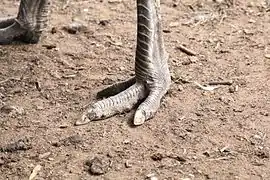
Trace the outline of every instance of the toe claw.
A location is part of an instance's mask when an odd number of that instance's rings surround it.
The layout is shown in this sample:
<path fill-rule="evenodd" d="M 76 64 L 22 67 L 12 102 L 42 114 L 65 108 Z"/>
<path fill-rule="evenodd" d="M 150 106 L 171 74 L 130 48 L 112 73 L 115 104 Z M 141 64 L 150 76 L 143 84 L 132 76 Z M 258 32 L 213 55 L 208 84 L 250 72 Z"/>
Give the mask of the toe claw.
<path fill-rule="evenodd" d="M 92 111 L 87 111 L 86 113 L 82 115 L 81 119 L 77 120 L 74 125 L 77 126 L 84 125 L 90 122 L 95 119 L 96 116 L 94 112 Z"/>
<path fill-rule="evenodd" d="M 136 111 L 134 118 L 134 125 L 139 126 L 137 125 L 142 125 L 146 120 L 146 114 L 144 110 L 139 109 L 139 110 Z"/>
<path fill-rule="evenodd" d="M 83 125 L 89 123 L 91 120 L 85 115 L 83 115 L 81 119 L 76 121 L 74 125 L 77 126 Z"/>

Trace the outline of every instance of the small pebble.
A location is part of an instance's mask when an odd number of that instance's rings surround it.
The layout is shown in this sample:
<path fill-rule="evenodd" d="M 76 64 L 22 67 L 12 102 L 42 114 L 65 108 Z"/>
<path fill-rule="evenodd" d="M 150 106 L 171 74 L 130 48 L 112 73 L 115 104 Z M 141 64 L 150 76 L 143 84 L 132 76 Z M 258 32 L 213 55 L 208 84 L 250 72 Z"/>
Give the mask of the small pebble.
<path fill-rule="evenodd" d="M 24 109 L 21 107 L 15 106 L 5 105 L 0 108 L 0 112 L 8 114 L 16 115 L 15 114 L 21 115 L 25 114 Z"/>
<path fill-rule="evenodd" d="M 108 158 L 104 157 L 94 157 L 93 159 L 86 161 L 86 165 L 90 168 L 87 170 L 91 173 L 89 174 L 97 175 L 101 175 L 107 173 L 109 170 L 110 162 Z"/>
<path fill-rule="evenodd" d="M 265 54 L 265 58 L 270 59 L 270 54 Z"/>
<path fill-rule="evenodd" d="M 185 88 L 181 85 L 178 85 L 177 90 L 179 91 L 183 91 L 184 89 Z"/>
<path fill-rule="evenodd" d="M 56 27 L 52 27 L 51 32 L 51 34 L 53 34 L 57 33 L 57 28 Z"/>
<path fill-rule="evenodd" d="M 48 158 L 49 161 L 54 161 L 54 158 L 50 158 L 52 157 Z"/>
<path fill-rule="evenodd" d="M 119 68 L 120 71 L 124 71 L 125 69 L 125 67 L 121 66 Z"/>
<path fill-rule="evenodd" d="M 109 24 L 109 20 L 100 20 L 99 25 L 106 26 Z"/>
<path fill-rule="evenodd" d="M 46 158 L 51 155 L 51 152 L 47 152 L 39 155 L 39 159 L 43 159 Z"/>
<path fill-rule="evenodd" d="M 126 168 L 131 168 L 133 166 L 131 165 L 129 160 L 126 160 L 125 165 Z"/>
<path fill-rule="evenodd" d="M 239 87 L 238 85 L 234 85 L 236 86 L 231 86 L 229 89 L 230 94 L 231 93 L 234 93 L 238 91 Z"/>
<path fill-rule="evenodd" d="M 63 29 L 69 33 L 72 34 L 77 34 L 77 33 L 82 31 L 86 31 L 87 27 L 87 26 L 79 22 L 73 22 L 67 26 L 64 26 Z"/>
<path fill-rule="evenodd" d="M 155 173 L 151 173 L 145 176 L 148 178 L 146 179 L 151 180 L 158 180 L 158 179 Z"/>
<path fill-rule="evenodd" d="M 4 165 L 5 161 L 1 159 L 0 160 L 0 166 L 3 165 Z"/>

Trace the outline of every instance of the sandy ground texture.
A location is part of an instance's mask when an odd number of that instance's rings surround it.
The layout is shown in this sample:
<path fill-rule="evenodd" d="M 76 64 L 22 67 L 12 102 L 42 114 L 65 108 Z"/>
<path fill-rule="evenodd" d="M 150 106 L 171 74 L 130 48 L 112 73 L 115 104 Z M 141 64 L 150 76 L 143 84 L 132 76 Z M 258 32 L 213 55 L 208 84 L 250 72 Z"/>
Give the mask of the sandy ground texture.
<path fill-rule="evenodd" d="M 0 179 L 21 180 L 31 179 L 42 180 L 123 180 L 140 179 L 195 180 L 205 179 L 224 180 L 270 180 L 270 161 L 269 156 L 270 138 L 270 2 L 262 0 L 197 0 L 162 0 L 161 4 L 166 48 L 170 55 L 169 63 L 173 82 L 155 118 L 138 127 L 131 126 L 134 111 L 78 127 L 72 126 L 90 103 L 96 101 L 96 93 L 109 85 L 126 79 L 134 75 L 134 61 L 136 33 L 136 0 L 58 0 L 53 2 L 49 26 L 44 33 L 39 44 L 34 45 L 16 44 L 0 47 Z M 16 15 L 19 0 L 0 0 L 0 17 Z M 78 31 L 62 28 L 68 26 L 74 21 L 82 24 Z M 182 51 L 183 46 L 190 50 L 190 54 Z"/>

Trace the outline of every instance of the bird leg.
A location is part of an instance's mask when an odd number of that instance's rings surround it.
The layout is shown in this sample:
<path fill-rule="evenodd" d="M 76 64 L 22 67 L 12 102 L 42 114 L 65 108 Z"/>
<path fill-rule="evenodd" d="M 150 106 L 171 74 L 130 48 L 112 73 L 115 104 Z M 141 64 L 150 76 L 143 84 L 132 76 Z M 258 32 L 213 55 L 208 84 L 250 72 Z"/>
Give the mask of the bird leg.
<path fill-rule="evenodd" d="M 167 62 L 168 58 L 168 55 L 165 50 L 163 41 L 160 18 L 160 4 L 159 0 L 137 0 L 137 42 L 135 62 L 135 78 L 127 80 L 126 82 L 115 84 L 97 94 L 100 96 L 114 95 L 99 101 L 90 106 L 87 111 L 83 114 L 82 118 L 75 123 L 75 125 L 81 125 L 96 120 L 104 119 L 114 115 L 120 113 L 130 110 L 135 107 L 138 103 L 142 102 L 138 107 L 135 113 L 134 120 L 134 125 L 140 125 L 154 116 L 160 106 L 161 99 L 168 90 L 171 82 L 169 70 Z"/>
<path fill-rule="evenodd" d="M 4 19 L 0 20 L 0 44 L 9 44 L 13 41 L 17 40 L 22 41 L 28 43 L 37 43 L 39 40 L 41 34 L 44 29 L 47 25 L 47 21 L 50 3 L 49 0 L 21 0 L 17 17 L 13 18 Z"/>

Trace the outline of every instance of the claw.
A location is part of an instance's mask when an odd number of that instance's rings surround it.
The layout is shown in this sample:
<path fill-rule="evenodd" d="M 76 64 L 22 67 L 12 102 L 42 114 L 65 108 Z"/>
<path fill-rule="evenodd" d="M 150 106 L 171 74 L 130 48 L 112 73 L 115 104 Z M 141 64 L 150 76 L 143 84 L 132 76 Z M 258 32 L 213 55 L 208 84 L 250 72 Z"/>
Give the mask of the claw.
<path fill-rule="evenodd" d="M 91 120 L 86 116 L 88 115 L 83 115 L 81 119 L 76 121 L 74 124 L 75 126 L 79 126 L 84 125 L 90 122 Z"/>
<path fill-rule="evenodd" d="M 80 119 L 75 122 L 75 126 L 78 126 L 87 124 L 95 119 L 96 115 L 91 109 L 90 111 L 88 111 L 83 115 L 82 115 L 81 119 Z"/>
<path fill-rule="evenodd" d="M 138 109 L 135 114 L 134 119 L 134 123 L 133 121 L 134 125 L 138 126 L 143 124 L 146 120 L 146 114 L 144 110 Z"/>

